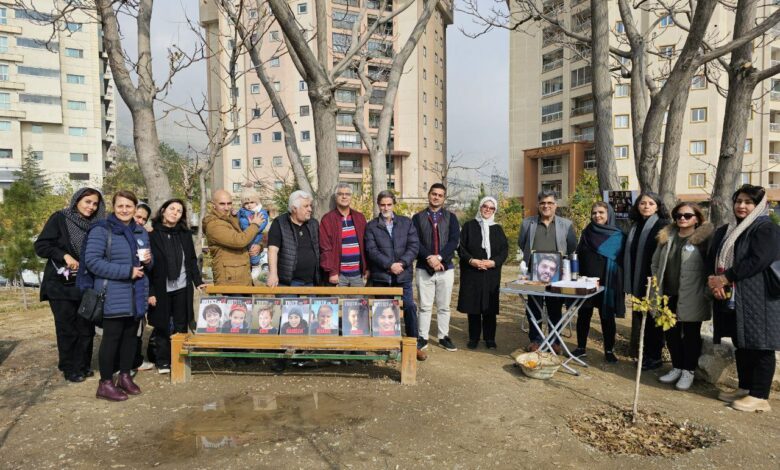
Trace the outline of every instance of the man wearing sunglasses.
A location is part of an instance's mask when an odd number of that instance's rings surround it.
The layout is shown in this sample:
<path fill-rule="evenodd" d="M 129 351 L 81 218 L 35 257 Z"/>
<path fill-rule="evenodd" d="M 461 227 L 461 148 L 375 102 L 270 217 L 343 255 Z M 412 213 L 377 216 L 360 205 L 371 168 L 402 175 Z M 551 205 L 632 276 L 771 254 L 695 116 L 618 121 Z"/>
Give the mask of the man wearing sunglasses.
<path fill-rule="evenodd" d="M 524 260 L 531 262 L 531 252 L 559 252 L 565 255 L 569 255 L 575 251 L 577 242 L 576 235 L 571 220 L 556 215 L 557 204 L 555 191 L 545 190 L 538 193 L 537 200 L 538 215 L 530 216 L 523 219 L 519 233 L 518 244 Z M 549 318 L 555 324 L 561 319 L 562 303 L 560 299 L 550 297 L 546 302 Z M 527 351 L 537 351 L 543 340 L 535 328 L 529 328 L 529 338 L 531 342 L 528 347 Z M 526 307 L 526 315 L 533 315 L 538 321 L 541 317 L 541 313 L 534 307 L 537 303 L 541 305 L 545 298 L 538 298 L 537 302 L 529 301 Z M 560 345 L 556 342 L 552 346 L 557 355 L 561 353 Z M 537 268 L 531 265 L 531 269 Z"/>

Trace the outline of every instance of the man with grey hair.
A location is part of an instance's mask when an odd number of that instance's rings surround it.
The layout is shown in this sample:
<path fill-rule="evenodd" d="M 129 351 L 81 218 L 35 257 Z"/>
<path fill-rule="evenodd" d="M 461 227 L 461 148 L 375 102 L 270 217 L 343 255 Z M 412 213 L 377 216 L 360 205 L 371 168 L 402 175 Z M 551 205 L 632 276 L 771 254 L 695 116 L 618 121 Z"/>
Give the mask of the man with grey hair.
<path fill-rule="evenodd" d="M 299 190 L 292 193 L 289 198 L 288 212 L 280 215 L 273 222 L 270 228 L 268 238 L 268 257 L 269 271 L 267 282 L 268 287 L 285 286 L 315 286 L 319 281 L 319 225 L 316 219 L 311 219 L 313 197 L 305 191 Z"/>
<path fill-rule="evenodd" d="M 332 285 L 347 287 L 363 287 L 368 273 L 365 255 L 364 235 L 367 222 L 364 215 L 351 207 L 352 195 L 351 185 L 344 183 L 339 183 L 335 192 L 335 208 L 324 215 L 320 223 L 319 233 L 320 265 L 324 273 L 324 281 Z"/>
<path fill-rule="evenodd" d="M 576 235 L 571 220 L 556 215 L 557 204 L 555 191 L 544 190 L 538 193 L 537 200 L 538 215 L 529 216 L 523 219 L 519 233 L 518 244 L 524 260 L 528 263 L 532 261 L 531 252 L 559 252 L 563 255 L 569 255 L 575 251 L 577 243 Z M 548 298 L 546 302 L 548 315 L 553 324 L 557 324 L 561 317 L 562 303 L 560 299 Z M 532 326 L 529 330 L 530 345 L 526 348 L 530 351 L 537 351 L 543 339 Z M 541 305 L 544 301 L 544 297 L 537 297 L 537 302 L 529 301 L 526 305 L 526 315 L 533 315 L 537 320 L 541 318 L 541 312 L 537 311 L 536 304 Z M 561 350 L 559 345 L 556 341 L 552 346 L 554 351 L 559 354 Z M 534 265 L 530 269 L 537 269 Z"/>

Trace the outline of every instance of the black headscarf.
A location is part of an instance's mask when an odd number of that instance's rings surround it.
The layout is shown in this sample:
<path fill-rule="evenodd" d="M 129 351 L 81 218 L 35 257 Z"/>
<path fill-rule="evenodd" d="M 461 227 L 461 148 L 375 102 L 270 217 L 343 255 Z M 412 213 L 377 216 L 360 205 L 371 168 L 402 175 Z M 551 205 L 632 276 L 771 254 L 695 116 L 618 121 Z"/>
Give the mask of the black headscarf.
<path fill-rule="evenodd" d="M 160 233 L 160 238 L 162 242 L 167 271 L 166 276 L 168 281 L 174 281 L 179 278 L 183 261 L 183 253 L 182 236 L 185 236 L 185 229 L 179 224 L 173 227 L 168 227 L 161 223 L 157 222 L 153 222 L 153 230 Z"/>
<path fill-rule="evenodd" d="M 99 198 L 99 204 L 97 209 L 90 219 L 85 218 L 77 209 L 77 204 L 87 190 L 97 191 L 96 189 L 84 187 L 75 192 L 71 199 L 69 206 L 60 211 L 65 218 L 69 241 L 73 251 L 72 256 L 79 257 L 87 231 L 93 223 L 105 217 L 105 204 L 102 195 Z"/>

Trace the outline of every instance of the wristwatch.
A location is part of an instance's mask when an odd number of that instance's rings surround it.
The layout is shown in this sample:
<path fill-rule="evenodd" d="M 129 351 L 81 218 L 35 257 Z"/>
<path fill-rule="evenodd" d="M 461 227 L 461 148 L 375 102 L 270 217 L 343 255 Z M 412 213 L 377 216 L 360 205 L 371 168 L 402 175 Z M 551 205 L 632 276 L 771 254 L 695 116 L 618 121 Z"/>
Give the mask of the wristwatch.
<path fill-rule="evenodd" d="M 438 260 L 441 262 L 443 259 L 441 255 L 437 255 Z"/>

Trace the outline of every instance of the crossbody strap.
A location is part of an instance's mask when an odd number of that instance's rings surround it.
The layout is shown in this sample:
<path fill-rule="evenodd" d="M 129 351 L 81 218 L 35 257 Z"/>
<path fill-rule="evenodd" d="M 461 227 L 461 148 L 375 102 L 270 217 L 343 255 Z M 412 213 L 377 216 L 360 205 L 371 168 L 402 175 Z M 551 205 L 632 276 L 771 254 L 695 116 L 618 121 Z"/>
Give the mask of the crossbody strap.
<path fill-rule="evenodd" d="M 107 250 L 106 252 L 107 256 L 109 262 L 111 262 L 111 257 L 112 235 L 112 231 L 110 227 L 108 227 Z M 108 279 L 104 279 L 104 284 L 103 288 L 101 292 L 101 295 L 105 295 L 107 288 Z"/>

